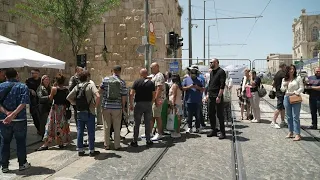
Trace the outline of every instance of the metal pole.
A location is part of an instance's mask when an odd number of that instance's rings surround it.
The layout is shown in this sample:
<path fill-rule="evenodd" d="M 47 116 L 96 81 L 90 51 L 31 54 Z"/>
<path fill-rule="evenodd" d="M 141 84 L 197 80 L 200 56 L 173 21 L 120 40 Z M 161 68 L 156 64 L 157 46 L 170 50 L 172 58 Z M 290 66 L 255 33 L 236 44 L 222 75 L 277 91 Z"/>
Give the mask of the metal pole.
<path fill-rule="evenodd" d="M 203 47 L 203 58 L 205 59 L 206 58 L 206 51 L 205 53 L 206 49 L 205 44 L 206 40 L 205 42 L 206 29 L 205 26 L 206 28 L 206 19 L 205 21 L 206 17 L 206 12 L 205 14 L 206 10 L 205 7 L 206 9 L 206 1 L 204 1 L 204 23 L 203 32 L 204 30 L 203 37 L 203 44 L 204 42 Z M 203 65 L 205 65 L 205 60 L 204 61 L 203 59 Z"/>
<path fill-rule="evenodd" d="M 191 20 L 191 0 L 189 0 L 188 5 L 188 12 L 189 10 L 188 15 L 188 32 L 189 48 L 189 66 L 193 65 L 192 64 L 192 31 L 191 27 L 192 29 L 191 25 L 192 27 Z"/>
<path fill-rule="evenodd" d="M 210 41 L 210 26 L 208 26 L 208 59 L 210 59 L 210 45 L 209 47 Z"/>
<path fill-rule="evenodd" d="M 144 14 L 145 30 L 145 35 L 147 38 L 147 42 L 145 46 L 145 67 L 148 71 L 150 74 L 149 53 L 149 0 L 145 0 L 144 8 L 145 16 Z"/>

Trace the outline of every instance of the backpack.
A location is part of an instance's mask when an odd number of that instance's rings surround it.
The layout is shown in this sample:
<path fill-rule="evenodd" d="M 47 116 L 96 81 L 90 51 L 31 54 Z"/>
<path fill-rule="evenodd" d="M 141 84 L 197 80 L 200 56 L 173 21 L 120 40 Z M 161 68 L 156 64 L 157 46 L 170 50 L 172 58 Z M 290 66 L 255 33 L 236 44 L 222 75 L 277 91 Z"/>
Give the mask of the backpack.
<path fill-rule="evenodd" d="M 74 87 L 80 84 L 80 81 L 78 77 L 74 76 L 72 76 L 72 81 L 71 79 L 72 83 L 70 87 L 69 88 L 70 93 Z"/>
<path fill-rule="evenodd" d="M 121 84 L 120 80 L 116 77 L 110 77 L 108 81 L 108 90 L 107 99 L 110 100 L 118 100 L 121 96 L 120 94 Z"/>
<path fill-rule="evenodd" d="M 79 87 L 79 85 L 77 85 L 76 100 L 76 107 L 77 111 L 89 111 L 90 103 L 92 102 L 88 102 L 86 96 L 85 92 L 86 88 L 89 84 L 89 82 L 85 83 L 82 87 Z"/>

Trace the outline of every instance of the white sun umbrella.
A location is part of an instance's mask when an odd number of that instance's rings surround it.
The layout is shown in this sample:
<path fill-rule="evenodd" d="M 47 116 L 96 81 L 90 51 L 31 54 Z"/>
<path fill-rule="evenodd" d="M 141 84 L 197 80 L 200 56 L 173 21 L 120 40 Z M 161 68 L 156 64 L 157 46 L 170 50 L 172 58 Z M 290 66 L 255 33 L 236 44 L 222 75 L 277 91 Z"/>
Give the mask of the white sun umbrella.
<path fill-rule="evenodd" d="M 11 42 L 11 43 L 15 43 L 17 42 L 13 40 L 6 37 L 0 35 L 0 41 Z"/>
<path fill-rule="evenodd" d="M 16 68 L 25 67 L 44 68 L 61 69 L 65 69 L 65 62 L 59 60 L 43 54 L 37 52 L 9 42 L 0 40 L 0 67 L 3 68 Z"/>

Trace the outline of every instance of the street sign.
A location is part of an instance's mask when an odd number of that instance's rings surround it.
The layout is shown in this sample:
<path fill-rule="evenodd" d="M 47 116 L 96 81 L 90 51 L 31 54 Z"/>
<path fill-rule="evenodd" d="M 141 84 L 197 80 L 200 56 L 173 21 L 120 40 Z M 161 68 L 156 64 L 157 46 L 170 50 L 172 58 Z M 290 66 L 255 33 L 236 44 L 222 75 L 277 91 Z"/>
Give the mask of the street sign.
<path fill-rule="evenodd" d="M 170 72 L 175 72 L 175 73 L 179 72 L 179 63 L 177 61 L 173 61 L 175 62 L 169 63 L 169 66 Z"/>
<path fill-rule="evenodd" d="M 145 45 L 140 45 L 137 49 L 136 51 L 140 54 L 144 54 L 145 52 Z"/>
<path fill-rule="evenodd" d="M 150 31 L 149 34 L 149 44 L 151 45 L 155 45 L 156 41 L 156 38 L 155 33 Z"/>
<path fill-rule="evenodd" d="M 150 20 L 149 25 L 149 31 L 153 33 L 154 31 L 154 25 Z"/>

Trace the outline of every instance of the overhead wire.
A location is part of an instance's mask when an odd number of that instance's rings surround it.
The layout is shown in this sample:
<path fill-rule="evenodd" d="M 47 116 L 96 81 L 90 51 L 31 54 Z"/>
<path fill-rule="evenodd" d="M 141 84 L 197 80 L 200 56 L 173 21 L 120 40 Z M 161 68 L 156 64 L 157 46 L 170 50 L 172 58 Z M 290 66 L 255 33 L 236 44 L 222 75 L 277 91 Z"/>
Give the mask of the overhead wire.
<path fill-rule="evenodd" d="M 232 18 L 235 16 L 231 16 L 223 13 L 218 13 L 217 11 L 217 14 L 223 15 L 228 17 L 232 17 Z M 198 9 L 202 9 L 203 11 L 204 7 L 198 6 L 193 5 L 194 7 Z M 206 8 L 205 10 L 209 12 L 216 12 L 214 10 L 208 9 Z"/>
<path fill-rule="evenodd" d="M 254 23 L 250 30 L 250 31 L 246 38 L 244 42 L 244 44 L 247 44 L 246 43 L 253 31 L 256 24 L 259 19 L 260 18 L 256 18 Z M 262 11 L 259 16 L 263 16 L 262 15 L 265 11 L 271 2 L 273 0 L 269 0 L 269 1 L 265 7 Z M 244 46 L 244 45 L 242 45 L 239 50 L 240 51 Z"/>

